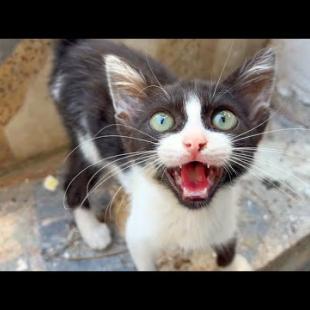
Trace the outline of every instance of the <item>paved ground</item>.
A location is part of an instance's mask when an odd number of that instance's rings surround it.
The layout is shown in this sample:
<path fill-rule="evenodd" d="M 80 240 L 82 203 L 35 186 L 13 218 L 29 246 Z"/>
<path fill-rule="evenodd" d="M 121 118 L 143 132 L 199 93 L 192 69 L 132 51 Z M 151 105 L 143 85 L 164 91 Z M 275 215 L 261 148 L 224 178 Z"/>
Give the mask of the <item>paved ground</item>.
<path fill-rule="evenodd" d="M 44 189 L 42 176 L 53 173 L 57 178 L 62 179 L 61 170 L 56 168 L 62 164 L 63 153 L 47 160 L 35 166 L 36 173 L 32 170 L 25 169 L 21 174 L 14 174 L 2 178 L 2 184 L 9 183 L 11 187 L 3 187 L 0 192 L 0 225 L 1 229 L 0 242 L 0 270 L 64 270 L 68 271 L 81 270 L 89 271 L 104 270 L 135 270 L 122 238 L 115 236 L 112 247 L 103 252 L 96 252 L 91 250 L 81 241 L 80 236 L 75 226 L 71 213 L 63 208 L 63 192 L 59 186 L 55 192 Z M 26 179 L 20 183 L 20 178 L 31 174 L 34 180 Z M 104 190 L 98 198 L 105 197 Z M 30 169 L 34 166 L 29 164 Z"/>
<path fill-rule="evenodd" d="M 248 176 L 244 177 L 241 183 L 242 191 L 240 223 L 240 240 L 239 251 L 248 259 L 255 269 L 292 270 L 310 268 L 310 207 L 309 203 L 310 193 L 310 136 L 307 130 L 287 130 L 287 128 L 301 127 L 278 117 L 271 122 L 268 130 L 278 130 L 267 135 L 257 158 L 257 165 Z M 41 161 L 30 163 L 22 170 L 13 171 L 0 177 L 0 270 L 117 270 L 132 271 L 134 267 L 123 241 L 118 236 L 108 251 L 98 252 L 92 251 L 82 242 L 69 212 L 62 207 L 63 191 L 59 188 L 54 192 L 47 191 L 42 184 L 45 175 L 53 174 L 61 180 L 61 161 L 63 152 Z M 173 268 L 200 270 L 204 268 L 197 257 L 188 259 L 186 268 L 173 266 Z M 98 201 L 106 198 L 103 188 Z"/>

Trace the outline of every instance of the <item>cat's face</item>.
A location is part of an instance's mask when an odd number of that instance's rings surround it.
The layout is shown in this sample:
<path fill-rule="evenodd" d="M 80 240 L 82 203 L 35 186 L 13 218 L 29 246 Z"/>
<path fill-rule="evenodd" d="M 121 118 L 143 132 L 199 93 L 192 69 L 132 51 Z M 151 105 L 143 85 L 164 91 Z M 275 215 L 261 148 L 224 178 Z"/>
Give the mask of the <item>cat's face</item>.
<path fill-rule="evenodd" d="M 214 83 L 202 81 L 183 81 L 160 88 L 149 85 L 142 75 L 119 59 L 113 56 L 107 56 L 105 60 L 110 88 L 116 113 L 116 119 L 120 122 L 119 130 L 122 135 L 133 138 L 123 140 L 126 151 L 131 152 L 141 151 L 141 159 L 145 158 L 146 154 L 157 155 L 148 158 L 156 163 L 157 170 L 154 177 L 172 190 L 182 204 L 190 208 L 199 208 L 207 205 L 220 187 L 230 183 L 245 171 L 247 166 L 252 162 L 256 147 L 266 126 L 269 114 L 268 106 L 273 83 L 274 71 L 274 54 L 269 50 L 260 53 L 253 59 L 236 71 L 222 83 Z M 142 166 L 146 166 L 150 161 L 137 160 Z"/>

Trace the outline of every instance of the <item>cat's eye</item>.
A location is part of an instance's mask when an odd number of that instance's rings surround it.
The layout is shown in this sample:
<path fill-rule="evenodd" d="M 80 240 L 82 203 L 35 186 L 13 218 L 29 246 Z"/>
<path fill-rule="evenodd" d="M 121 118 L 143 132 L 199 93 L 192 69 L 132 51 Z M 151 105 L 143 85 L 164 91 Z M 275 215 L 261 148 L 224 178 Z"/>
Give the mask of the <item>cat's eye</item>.
<path fill-rule="evenodd" d="M 237 123 L 238 123 L 237 118 L 233 113 L 227 110 L 224 110 L 217 113 L 213 116 L 212 121 L 213 126 L 220 130 L 227 131 L 232 129 L 236 127 Z"/>
<path fill-rule="evenodd" d="M 152 128 L 158 132 L 164 132 L 172 128 L 174 124 L 174 120 L 171 115 L 167 114 L 169 113 L 160 112 L 155 114 L 154 114 L 150 120 L 150 124 Z"/>

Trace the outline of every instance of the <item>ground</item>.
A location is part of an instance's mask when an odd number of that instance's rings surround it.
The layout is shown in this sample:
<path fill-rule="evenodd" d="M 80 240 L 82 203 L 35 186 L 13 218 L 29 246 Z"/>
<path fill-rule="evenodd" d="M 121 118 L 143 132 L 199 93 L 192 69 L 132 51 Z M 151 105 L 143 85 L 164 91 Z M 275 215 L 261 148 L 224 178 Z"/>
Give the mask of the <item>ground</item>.
<path fill-rule="evenodd" d="M 257 167 L 240 182 L 242 197 L 240 201 L 239 242 L 238 250 L 251 264 L 257 270 L 310 270 L 310 208 L 309 204 L 310 194 L 310 136 L 307 130 L 292 130 L 287 128 L 302 128 L 275 114 L 268 128 L 271 132 L 264 138 L 261 149 L 257 157 Z M 100 270 L 131 271 L 135 269 L 124 242 L 115 232 L 113 245 L 105 251 L 98 252 L 90 250 L 81 240 L 70 212 L 63 208 L 63 192 L 60 185 L 54 192 L 46 190 L 43 185 L 46 175 L 53 175 L 62 181 L 64 151 L 48 157 L 33 161 L 3 174 L 0 179 L 0 270 Z M 175 260 L 169 259 L 161 266 L 161 270 L 208 270 L 210 256 L 194 253 L 194 255 L 179 257 Z M 97 202 L 106 204 L 108 200 L 106 189 L 102 188 L 96 195 Z"/>

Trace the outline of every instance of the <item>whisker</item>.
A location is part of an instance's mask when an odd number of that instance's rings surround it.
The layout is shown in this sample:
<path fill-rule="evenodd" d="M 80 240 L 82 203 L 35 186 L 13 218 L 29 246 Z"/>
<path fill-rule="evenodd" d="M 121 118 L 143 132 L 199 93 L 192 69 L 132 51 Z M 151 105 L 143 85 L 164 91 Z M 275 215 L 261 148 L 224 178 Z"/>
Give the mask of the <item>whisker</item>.
<path fill-rule="evenodd" d="M 229 49 L 229 51 L 226 58 L 223 66 L 218 79 L 216 83 L 215 88 L 213 94 L 211 98 L 211 102 L 214 99 L 217 89 L 222 77 L 224 71 L 227 65 L 229 59 L 231 55 L 232 49 L 234 42 L 232 39 Z"/>
<path fill-rule="evenodd" d="M 266 179 L 262 177 L 261 176 L 256 174 L 250 169 L 249 171 L 248 169 L 248 173 L 262 182 L 266 181 Z M 289 194 L 285 191 L 284 191 L 279 188 L 277 188 L 277 190 L 288 197 L 288 198 L 296 200 L 296 198 Z M 233 160 L 231 160 L 231 161 L 240 166 L 244 168 L 245 169 L 252 168 L 250 167 L 245 165 L 239 162 L 237 162 Z M 286 185 L 282 182 L 279 182 L 283 185 Z M 293 190 L 293 191 L 295 194 L 297 193 Z M 297 196 L 299 196 L 298 193 Z"/>
<path fill-rule="evenodd" d="M 76 150 L 80 148 L 81 144 L 92 141 L 107 137 L 112 137 L 127 138 L 145 142 L 151 143 L 155 145 L 159 144 L 145 139 L 143 139 L 134 137 L 118 135 L 109 135 L 97 136 L 98 134 L 109 127 L 116 126 L 122 126 L 137 130 L 139 132 L 148 136 L 156 141 L 158 141 L 159 140 L 155 138 L 133 127 L 125 125 L 119 124 L 112 124 L 106 126 L 97 132 L 97 133 L 94 137 L 87 139 L 86 139 L 81 143 L 71 150 L 65 158 L 63 162 L 64 164 L 68 159 Z"/>
<path fill-rule="evenodd" d="M 131 157 L 138 156 L 145 153 L 155 153 L 155 151 L 146 151 L 142 152 L 133 152 L 115 155 L 104 158 L 101 160 L 95 163 L 89 165 L 78 173 L 78 174 L 74 176 L 74 177 L 67 186 L 63 197 L 63 205 L 65 208 L 65 200 L 67 192 L 69 189 L 71 185 L 83 172 L 92 167 L 98 165 L 98 164 L 107 160 L 110 159 L 117 157 L 122 157 L 115 160 L 111 161 L 113 162 L 108 162 L 107 164 L 102 167 L 100 171 L 112 164 L 121 160 L 123 160 Z M 90 182 L 92 180 L 91 178 Z"/>
<path fill-rule="evenodd" d="M 231 161 L 241 166 L 246 169 L 254 169 L 259 173 L 273 179 L 273 176 L 266 171 L 258 167 L 254 164 L 247 161 L 248 160 L 234 158 Z M 303 199 L 302 198 L 298 192 L 289 184 L 287 184 L 282 181 L 276 180 L 284 186 L 288 186 L 286 187 L 293 192 L 299 199 Z M 260 178 L 261 181 L 265 181 L 265 178 L 258 175 L 255 175 Z M 243 163 L 243 167 L 242 165 Z M 250 170 L 249 172 L 251 172 Z"/>
<path fill-rule="evenodd" d="M 164 168 L 162 174 L 160 178 L 161 182 L 163 179 L 163 177 L 167 169 L 168 168 Z"/>
<path fill-rule="evenodd" d="M 123 124 L 118 123 L 120 124 L 111 124 L 106 126 L 96 133 L 95 137 L 101 132 L 106 129 L 110 127 L 117 126 L 123 127 L 135 130 L 140 133 L 153 139 L 156 141 L 158 141 L 158 139 L 153 136 L 142 131 L 132 126 L 125 124 L 127 125 Z"/>
<path fill-rule="evenodd" d="M 252 135 L 240 138 L 241 139 L 233 139 L 233 142 L 235 142 L 250 138 L 251 137 L 267 134 L 269 133 L 280 132 L 291 130 L 298 130 L 309 131 L 310 129 L 300 127 L 298 128 L 289 128 L 279 129 L 267 131 L 260 133 L 259 133 Z"/>
<path fill-rule="evenodd" d="M 223 168 L 227 173 L 229 177 L 231 183 L 231 181 L 232 181 L 230 172 L 229 167 L 228 169 L 226 165 L 229 163 L 225 163 L 225 166 L 224 164 Z"/>
<path fill-rule="evenodd" d="M 280 172 L 286 174 L 284 175 L 291 177 L 289 178 L 293 178 L 305 187 L 308 187 L 309 185 L 301 179 L 295 175 L 293 174 L 288 174 L 287 169 L 281 169 L 279 166 L 273 165 L 273 169 L 275 169 Z M 252 158 L 246 155 L 242 154 L 243 155 L 238 155 L 237 157 L 235 156 L 231 156 L 234 158 L 238 158 L 250 161 Z M 269 159 L 265 159 L 265 160 L 267 163 L 268 164 L 273 163 L 267 160 Z M 256 166 L 259 167 L 257 164 L 256 162 Z M 262 167 L 261 169 L 263 169 Z"/>
<path fill-rule="evenodd" d="M 267 119 L 263 121 L 254 127 L 234 137 L 235 138 L 237 138 L 251 132 L 256 129 L 264 125 L 265 124 L 266 124 L 277 115 L 278 112 L 280 112 L 280 107 L 272 113 L 270 115 Z"/>
<path fill-rule="evenodd" d="M 154 87 L 160 89 L 163 93 L 164 91 L 165 96 L 169 99 L 170 99 L 169 95 L 166 90 L 165 90 L 161 87 L 157 85 L 149 85 L 145 87 L 141 90 L 138 92 L 140 93 L 144 91 L 149 88 Z"/>
<path fill-rule="evenodd" d="M 124 187 L 120 186 L 116 191 L 110 200 L 110 201 L 108 205 L 105 210 L 104 217 L 105 218 L 106 218 L 106 214 L 108 210 L 110 211 L 109 214 L 109 218 L 110 220 L 112 216 L 111 212 L 112 214 L 112 206 L 114 201 L 116 197 L 122 189 Z"/>
<path fill-rule="evenodd" d="M 275 154 L 280 156 L 278 157 L 289 157 L 298 158 L 305 162 L 309 162 L 310 160 L 310 159 L 299 155 L 300 154 L 292 154 L 287 152 L 287 150 L 283 149 L 266 149 L 262 148 L 258 147 L 260 148 L 243 148 L 239 149 L 237 148 L 232 150 L 236 153 L 239 154 L 243 154 L 243 153 L 248 155 L 255 152 L 256 150 L 260 153 L 270 153 Z M 253 154 L 257 156 L 258 153 Z"/>
<path fill-rule="evenodd" d="M 146 142 L 156 145 L 157 145 L 159 144 L 152 141 L 140 138 L 133 137 L 121 135 L 117 135 L 111 134 L 113 135 L 107 135 L 99 136 L 95 138 L 90 139 L 92 142 L 92 140 L 96 140 L 102 138 L 111 137 L 126 138 L 135 140 L 139 141 Z"/>
<path fill-rule="evenodd" d="M 157 171 L 158 171 L 161 166 L 161 164 L 162 163 L 158 162 L 158 159 L 156 160 L 155 161 L 148 164 L 144 167 L 144 169 L 146 173 L 147 174 L 152 172 L 152 168 L 154 168 L 156 172 Z M 152 166 L 153 165 L 155 166 Z"/>
<path fill-rule="evenodd" d="M 133 159 L 118 166 L 112 166 L 112 170 L 105 174 L 103 177 L 105 177 L 110 174 L 112 173 L 114 173 L 116 176 L 117 172 L 121 172 L 130 167 L 131 164 L 133 164 L 139 160 L 150 158 L 150 159 L 156 156 L 155 154 L 150 154 L 141 157 L 137 159 Z M 93 175 L 90 179 L 87 184 L 87 190 L 88 192 L 89 188 L 91 182 L 94 178 L 94 177 L 102 172 L 106 167 L 114 163 L 108 163 L 107 165 L 101 168 L 93 174 Z M 113 172 L 115 169 L 116 171 L 116 173 Z M 128 167 L 126 166 L 129 165 Z"/>
<path fill-rule="evenodd" d="M 168 93 L 163 87 L 163 85 L 162 85 L 157 77 L 154 72 L 149 62 L 149 57 L 148 59 L 147 54 L 145 57 L 148 67 L 150 70 L 150 71 L 157 82 L 159 86 L 158 85 L 159 89 L 161 89 L 162 90 L 168 99 L 169 100 L 171 99 L 169 94 Z"/>
<path fill-rule="evenodd" d="M 135 161 L 133 165 L 131 162 L 128 166 L 122 167 L 123 168 L 118 170 L 119 167 L 114 167 L 117 171 L 107 174 L 110 176 L 105 175 L 103 180 L 99 181 L 99 184 L 98 184 L 93 188 L 89 191 L 90 180 L 87 184 L 87 187 L 86 196 L 83 200 L 80 205 L 81 207 L 85 202 L 86 200 L 92 192 L 93 192 L 100 186 L 105 182 L 112 177 L 114 177 L 120 171 L 122 171 L 130 167 L 135 165 L 136 164 L 140 164 L 149 160 L 149 158 L 139 161 Z"/>
<path fill-rule="evenodd" d="M 237 173 L 230 163 L 228 162 L 230 161 L 226 160 L 225 163 L 228 164 L 229 168 L 232 170 L 235 175 L 237 175 Z"/>

